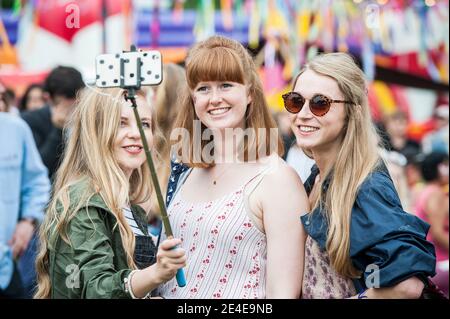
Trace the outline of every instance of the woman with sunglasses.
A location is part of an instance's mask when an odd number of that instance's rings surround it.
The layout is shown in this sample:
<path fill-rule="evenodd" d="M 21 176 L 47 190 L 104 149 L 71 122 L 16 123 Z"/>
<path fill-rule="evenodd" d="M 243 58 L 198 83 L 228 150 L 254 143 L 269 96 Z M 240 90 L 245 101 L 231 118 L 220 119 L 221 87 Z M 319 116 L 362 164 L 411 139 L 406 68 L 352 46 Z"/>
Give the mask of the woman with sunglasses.
<path fill-rule="evenodd" d="M 294 81 L 293 91 L 283 96 L 286 110 L 294 114 L 292 124 L 298 143 L 316 162 L 305 185 L 312 211 L 300 218 L 308 235 L 306 242 L 302 298 L 419 298 L 429 275 L 435 274 L 435 258 L 433 246 L 425 240 L 429 226 L 416 217 L 404 211 L 387 169 L 378 153 L 378 137 L 370 116 L 364 74 L 349 55 L 341 53 L 319 55 L 306 65 Z"/>
<path fill-rule="evenodd" d="M 277 131 L 264 98 L 262 86 L 252 59 L 243 46 L 235 41 L 217 35 L 195 45 L 189 52 L 186 62 L 186 75 L 187 83 L 175 127 L 183 134 L 180 139 L 188 144 L 179 159 L 190 168 L 180 177 L 177 190 L 173 191 L 174 185 L 169 185 L 168 212 L 175 236 L 181 239 L 188 258 L 186 272 L 187 286 L 180 288 L 173 279 L 158 289 L 163 298 L 234 298 L 238 299 L 257 298 L 298 298 L 300 294 L 303 263 L 304 234 L 298 218 L 308 209 L 306 194 L 300 180 L 294 171 L 279 156 L 282 146 L 281 140 L 272 133 Z M 257 139 L 249 137 L 253 133 L 263 133 Z M 238 133 L 245 131 L 250 134 L 245 138 Z M 201 141 L 194 138 L 197 133 L 202 137 Z M 203 151 L 196 155 L 196 149 Z"/>

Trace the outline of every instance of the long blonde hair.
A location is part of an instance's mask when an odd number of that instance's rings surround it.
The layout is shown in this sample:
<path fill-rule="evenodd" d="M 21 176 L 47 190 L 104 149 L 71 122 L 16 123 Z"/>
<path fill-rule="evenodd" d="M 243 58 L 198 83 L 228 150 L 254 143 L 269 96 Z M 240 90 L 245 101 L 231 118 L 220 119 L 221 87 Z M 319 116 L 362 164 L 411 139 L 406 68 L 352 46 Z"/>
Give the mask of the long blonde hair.
<path fill-rule="evenodd" d="M 260 154 L 269 155 L 272 149 L 281 156 L 284 152 L 284 147 L 280 137 L 274 138 L 271 128 L 276 129 L 276 124 L 270 112 L 264 96 L 262 84 L 251 56 L 239 42 L 222 36 L 213 36 L 203 41 L 198 43 L 191 48 L 186 59 L 186 79 L 188 84 L 180 98 L 180 110 L 174 128 L 185 128 L 189 132 L 190 140 L 188 159 L 185 163 L 190 166 L 204 168 L 211 167 L 215 164 L 207 163 L 202 156 L 198 162 L 194 159 L 193 151 L 195 147 L 194 142 L 194 120 L 198 120 L 190 91 L 201 81 L 230 81 L 248 85 L 251 102 L 247 109 L 245 121 L 245 128 L 266 129 L 265 139 L 256 137 L 244 143 L 244 161 L 248 160 L 248 154 L 255 154 L 257 160 Z M 201 144 L 202 150 L 211 140 L 202 139 Z M 201 136 L 207 128 L 201 123 Z"/>
<path fill-rule="evenodd" d="M 94 194 L 100 195 L 108 208 L 116 218 L 128 264 L 131 269 L 136 267 L 133 259 L 135 242 L 135 237 L 122 212 L 122 208 L 126 205 L 141 203 L 149 198 L 151 191 L 151 184 L 149 171 L 145 163 L 138 169 L 134 170 L 129 181 L 119 166 L 114 156 L 114 140 L 117 135 L 119 126 L 124 93 L 123 89 L 102 89 L 98 92 L 86 88 L 81 94 L 66 130 L 69 136 L 63 160 L 57 172 L 55 181 L 53 194 L 43 223 L 39 231 L 40 245 L 36 263 L 38 288 L 34 298 L 49 298 L 51 294 L 51 284 L 49 274 L 49 250 L 54 249 L 55 242 L 60 238 L 70 245 L 70 241 L 67 234 L 67 228 L 70 221 L 79 210 L 83 208 Z M 70 201 L 70 187 L 83 180 L 87 180 L 88 188 L 75 203 Z M 152 117 L 152 128 L 156 126 Z"/>
<path fill-rule="evenodd" d="M 358 190 L 361 185 L 381 161 L 377 146 L 379 142 L 378 134 L 372 121 L 368 103 L 366 82 L 362 71 L 348 54 L 342 53 L 330 53 L 317 56 L 306 65 L 294 81 L 294 87 L 300 76 L 305 70 L 311 70 L 321 75 L 330 77 L 336 81 L 345 100 L 351 101 L 357 105 L 345 104 L 346 120 L 344 128 L 342 145 L 333 164 L 328 172 L 321 172 L 321 178 L 317 189 L 321 190 L 326 176 L 332 174 L 328 190 L 325 195 L 320 191 L 313 201 L 314 205 L 313 209 L 322 204 L 326 211 L 329 225 L 326 247 L 332 265 L 337 272 L 344 276 L 354 278 L 360 276 L 360 272 L 354 268 L 349 256 L 350 250 L 350 230 L 352 207 L 354 206 Z M 311 153 L 306 148 L 304 152 Z"/>

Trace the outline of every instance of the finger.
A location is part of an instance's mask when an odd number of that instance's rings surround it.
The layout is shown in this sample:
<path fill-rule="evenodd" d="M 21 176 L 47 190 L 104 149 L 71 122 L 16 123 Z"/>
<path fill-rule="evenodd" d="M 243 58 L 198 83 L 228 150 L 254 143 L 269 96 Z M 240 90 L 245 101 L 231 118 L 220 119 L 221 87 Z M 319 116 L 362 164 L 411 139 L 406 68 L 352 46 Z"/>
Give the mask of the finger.
<path fill-rule="evenodd" d="M 172 249 L 176 246 L 182 243 L 180 239 L 166 239 L 161 243 L 160 248 L 167 251 Z"/>
<path fill-rule="evenodd" d="M 160 258 L 178 259 L 179 258 L 185 256 L 185 250 L 182 248 L 175 248 L 177 249 L 167 250 L 159 250 L 158 254 Z"/>

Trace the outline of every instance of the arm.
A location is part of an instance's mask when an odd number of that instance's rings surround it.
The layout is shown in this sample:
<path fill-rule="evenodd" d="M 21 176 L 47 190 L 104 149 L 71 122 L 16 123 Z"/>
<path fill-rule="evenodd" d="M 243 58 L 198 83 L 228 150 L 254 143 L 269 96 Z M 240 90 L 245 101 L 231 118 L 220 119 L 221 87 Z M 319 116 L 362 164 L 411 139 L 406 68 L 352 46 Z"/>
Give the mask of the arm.
<path fill-rule="evenodd" d="M 426 206 L 426 212 L 430 226 L 431 224 L 430 231 L 434 242 L 448 251 L 449 249 L 449 237 L 444 228 L 446 218 L 448 218 L 449 208 L 449 202 L 444 193 L 440 192 L 438 193 L 436 192 L 430 197 Z"/>
<path fill-rule="evenodd" d="M 424 287 L 424 283 L 416 277 L 411 277 L 399 283 L 392 287 L 376 288 L 372 288 L 368 289 L 364 292 L 349 299 L 412 299 L 416 299 L 420 298 L 422 291 Z"/>
<path fill-rule="evenodd" d="M 47 175 L 47 171 L 42 162 L 34 141 L 32 134 L 28 126 L 23 124 L 23 155 L 21 184 L 20 205 L 20 220 L 17 225 L 9 244 L 13 247 L 13 257 L 15 258 L 21 255 L 26 249 L 32 237 L 35 226 L 35 222 L 39 222 L 43 219 L 45 207 L 49 199 L 50 193 L 50 183 Z"/>
<path fill-rule="evenodd" d="M 300 220 L 300 216 L 309 210 L 308 200 L 302 184 L 295 171 L 284 163 L 280 161 L 275 171 L 266 176 L 255 195 L 260 199 L 263 216 L 264 227 L 267 239 L 267 253 L 266 298 L 299 298 L 301 293 L 304 261 L 304 250 L 306 235 Z"/>
<path fill-rule="evenodd" d="M 113 262 L 115 249 L 111 245 L 110 234 L 100 213 L 94 208 L 90 208 L 87 213 L 85 209 L 78 211 L 70 226 L 70 237 L 80 275 L 83 280 L 82 289 L 82 297 L 87 298 L 130 298 L 129 294 L 125 291 L 124 280 L 131 273 L 131 269 L 123 269 L 117 270 Z M 131 288 L 135 297 L 142 297 L 162 283 L 174 277 L 177 269 L 184 267 L 186 259 L 183 249 L 170 250 L 181 241 L 177 239 L 164 241 L 159 250 L 156 264 L 136 272 L 131 279 Z"/>
<path fill-rule="evenodd" d="M 370 289 L 365 293 L 368 298 L 417 298 L 421 295 L 426 277 L 434 275 L 436 262 L 433 245 L 425 240 L 429 226 L 424 222 L 415 216 L 405 212 L 402 207 L 394 186 L 388 175 L 375 172 L 361 187 L 352 211 L 351 228 L 350 232 L 351 238 L 350 257 L 355 267 L 362 272 L 361 284 Z"/>
<path fill-rule="evenodd" d="M 48 178 L 47 170 L 43 164 L 37 149 L 30 130 L 27 126 L 25 126 L 24 135 L 23 154 L 24 154 L 22 166 L 21 193 L 21 218 L 27 219 L 28 218 L 40 221 L 43 219 L 45 207 L 47 205 L 50 195 L 50 182 Z"/>
<path fill-rule="evenodd" d="M 172 249 L 177 245 L 181 245 L 181 240 L 177 239 L 169 239 L 162 242 L 158 250 L 157 257 L 157 262 L 151 266 L 141 270 L 139 270 L 131 277 L 131 285 L 133 293 L 137 298 L 142 298 L 149 292 L 171 279 L 175 276 L 178 269 L 185 267 L 186 263 L 186 258 L 184 250 L 182 248 Z"/>

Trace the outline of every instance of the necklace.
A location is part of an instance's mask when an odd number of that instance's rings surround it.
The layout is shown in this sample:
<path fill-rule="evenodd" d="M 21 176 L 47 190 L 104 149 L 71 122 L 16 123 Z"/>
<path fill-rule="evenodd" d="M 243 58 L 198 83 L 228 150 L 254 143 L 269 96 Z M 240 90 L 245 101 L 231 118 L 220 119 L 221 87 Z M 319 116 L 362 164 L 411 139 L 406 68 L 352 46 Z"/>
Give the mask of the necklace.
<path fill-rule="evenodd" d="M 229 165 L 225 167 L 219 175 L 213 176 L 213 185 L 216 185 L 217 184 L 217 180 L 230 168 L 230 165 Z"/>

